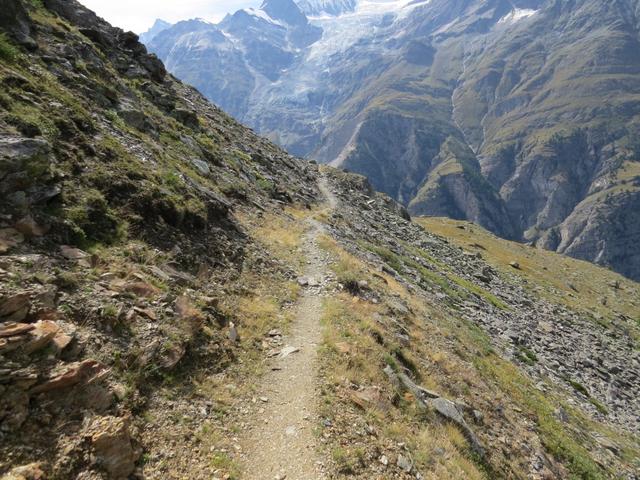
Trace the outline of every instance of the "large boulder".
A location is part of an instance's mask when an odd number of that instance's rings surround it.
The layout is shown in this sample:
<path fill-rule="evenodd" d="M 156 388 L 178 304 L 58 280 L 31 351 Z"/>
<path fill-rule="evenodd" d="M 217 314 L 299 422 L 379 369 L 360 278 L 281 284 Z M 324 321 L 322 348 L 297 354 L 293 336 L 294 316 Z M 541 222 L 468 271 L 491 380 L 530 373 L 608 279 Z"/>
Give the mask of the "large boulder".
<path fill-rule="evenodd" d="M 2 480 L 44 480 L 47 478 L 39 463 L 34 463 L 28 465 L 17 467 L 13 469 L 8 473 L 2 477 Z"/>
<path fill-rule="evenodd" d="M 117 58 L 123 51 L 137 59 L 139 67 L 131 69 L 127 61 L 126 69 L 131 70 L 133 76 L 142 76 L 150 78 L 157 82 L 162 82 L 165 78 L 167 73 L 163 63 L 153 54 L 148 54 L 145 46 L 140 43 L 137 35 L 132 32 L 125 32 L 118 28 L 113 27 L 90 10 L 75 0 L 44 0 L 44 6 L 78 27 L 80 32 L 96 44 L 112 58 Z M 120 57 L 121 60 L 127 57 Z"/>
<path fill-rule="evenodd" d="M 99 417 L 90 425 L 88 433 L 98 466 L 104 470 L 109 474 L 109 478 L 116 480 L 126 479 L 133 473 L 139 454 L 134 447 L 131 438 L 128 420 L 124 418 L 108 417 Z"/>
<path fill-rule="evenodd" d="M 140 64 L 148 73 L 150 78 L 158 82 L 162 82 L 166 78 L 167 72 L 163 63 L 155 54 L 145 54 L 140 55 L 137 59 Z"/>
<path fill-rule="evenodd" d="M 44 202 L 58 195 L 60 191 L 57 186 L 52 185 L 53 175 L 51 148 L 48 142 L 42 139 L 34 139 L 10 136 L 0 136 L 0 196 L 7 200 L 0 205 L 0 209 L 27 210 L 29 206 Z"/>
<path fill-rule="evenodd" d="M 19 43 L 28 48 L 33 49 L 37 48 L 37 45 L 31 37 L 30 18 L 24 6 L 21 1 L 13 0 L 0 0 L 0 29 L 5 31 Z"/>
<path fill-rule="evenodd" d="M 101 19 L 93 12 L 74 0 L 44 0 L 44 4 L 46 8 L 80 28 L 94 28 L 104 26 L 109 26 L 106 22 Z"/>

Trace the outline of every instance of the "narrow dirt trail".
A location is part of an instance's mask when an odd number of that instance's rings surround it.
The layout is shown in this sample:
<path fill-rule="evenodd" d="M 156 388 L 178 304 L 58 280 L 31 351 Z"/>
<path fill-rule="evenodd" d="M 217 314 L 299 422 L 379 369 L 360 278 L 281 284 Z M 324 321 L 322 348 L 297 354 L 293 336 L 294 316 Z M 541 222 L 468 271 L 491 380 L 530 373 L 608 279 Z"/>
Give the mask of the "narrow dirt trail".
<path fill-rule="evenodd" d="M 317 350 L 322 338 L 322 298 L 327 276 L 327 256 L 318 245 L 318 238 L 323 232 L 323 225 L 310 218 L 308 231 L 305 236 L 302 247 L 306 260 L 304 275 L 308 283 L 296 307 L 296 316 L 289 335 L 285 339 L 285 344 L 300 350 L 273 362 L 272 369 L 262 380 L 258 390 L 263 407 L 242 441 L 244 480 L 320 480 L 325 478 L 323 461 L 317 452 L 318 441 L 313 429 L 319 423 L 316 412 L 318 404 L 318 369 Z M 334 209 L 338 201 L 328 187 L 326 180 L 323 176 L 318 183 L 328 209 Z"/>

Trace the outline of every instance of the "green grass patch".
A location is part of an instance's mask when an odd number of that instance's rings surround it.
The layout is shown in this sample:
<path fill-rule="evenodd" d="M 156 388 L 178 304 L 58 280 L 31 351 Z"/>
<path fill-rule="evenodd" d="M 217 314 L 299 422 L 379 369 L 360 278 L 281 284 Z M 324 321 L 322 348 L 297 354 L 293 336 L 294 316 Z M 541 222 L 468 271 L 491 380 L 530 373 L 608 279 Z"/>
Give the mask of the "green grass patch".
<path fill-rule="evenodd" d="M 589 401 L 600 413 L 604 415 L 608 415 L 609 412 L 607 408 L 600 402 L 596 399 L 590 396 Z"/>
<path fill-rule="evenodd" d="M 225 453 L 220 452 L 216 452 L 211 456 L 210 461 L 211 467 L 222 470 L 226 472 L 229 480 L 236 480 L 240 479 L 240 469 L 234 461 Z"/>
<path fill-rule="evenodd" d="M 275 190 L 275 184 L 271 181 L 264 178 L 258 178 L 257 183 L 258 187 L 264 191 L 269 192 L 271 192 Z"/>
<path fill-rule="evenodd" d="M 112 244 L 126 236 L 126 224 L 121 221 L 117 213 L 110 208 L 102 193 L 94 189 L 86 189 L 80 194 L 80 198 L 70 199 L 69 203 L 73 205 L 65 209 L 65 216 L 71 223 L 74 234 L 74 242 L 79 245 L 85 247 L 95 243 Z"/>
<path fill-rule="evenodd" d="M 332 450 L 331 454 L 333 461 L 334 461 L 339 472 L 345 474 L 353 474 L 355 471 L 355 460 L 352 456 L 350 451 L 343 447 L 336 447 Z"/>
<path fill-rule="evenodd" d="M 403 274 L 405 269 L 399 256 L 392 252 L 387 248 L 379 247 L 364 241 L 357 241 L 357 243 L 360 247 L 373 253 L 377 255 L 399 274 Z"/>
<path fill-rule="evenodd" d="M 525 347 L 520 347 L 515 356 L 521 361 L 531 366 L 537 363 L 538 359 L 537 355 L 529 349 Z"/>
<path fill-rule="evenodd" d="M 501 310 L 510 310 L 509 306 L 492 293 L 488 292 L 480 287 L 469 281 L 458 276 L 450 273 L 447 277 L 454 282 L 463 288 L 476 295 L 486 300 L 497 308 Z"/>
<path fill-rule="evenodd" d="M 49 115 L 44 115 L 40 109 L 22 104 L 16 103 L 10 113 L 6 118 L 8 123 L 12 124 L 24 135 L 32 137 L 37 136 L 41 134 L 51 140 L 56 139 L 60 132 L 54 122 L 54 117 L 49 111 Z"/>
<path fill-rule="evenodd" d="M 465 279 L 460 277 L 452 272 L 450 268 L 445 264 L 437 260 L 423 250 L 409 245 L 405 245 L 406 248 L 414 254 L 422 258 L 445 272 L 444 275 L 451 281 L 468 291 L 486 300 L 501 310 L 510 310 L 509 306 L 493 294 Z"/>
<path fill-rule="evenodd" d="M 374 245 L 364 241 L 357 241 L 358 245 L 362 248 L 376 254 L 391 267 L 401 275 L 406 276 L 407 271 L 407 267 L 417 271 L 424 282 L 438 287 L 449 296 L 454 298 L 467 299 L 469 294 L 473 294 L 485 300 L 501 310 L 508 310 L 509 306 L 496 296 L 471 282 L 456 275 L 450 271 L 441 272 L 429 269 L 422 265 L 412 258 L 408 256 L 396 254 L 387 248 Z M 441 269 L 447 270 L 449 269 L 438 262 L 433 262 L 430 256 L 418 249 L 411 248 L 411 252 L 420 256 Z M 455 286 L 461 287 L 457 290 Z"/>
<path fill-rule="evenodd" d="M 0 33 L 0 59 L 11 63 L 15 62 L 18 58 L 19 52 L 18 48 L 12 43 L 5 33 Z"/>
<path fill-rule="evenodd" d="M 590 394 L 587 388 L 578 382 L 573 380 L 568 380 L 568 382 L 574 389 L 575 390 L 580 393 L 587 397 L 590 397 Z"/>

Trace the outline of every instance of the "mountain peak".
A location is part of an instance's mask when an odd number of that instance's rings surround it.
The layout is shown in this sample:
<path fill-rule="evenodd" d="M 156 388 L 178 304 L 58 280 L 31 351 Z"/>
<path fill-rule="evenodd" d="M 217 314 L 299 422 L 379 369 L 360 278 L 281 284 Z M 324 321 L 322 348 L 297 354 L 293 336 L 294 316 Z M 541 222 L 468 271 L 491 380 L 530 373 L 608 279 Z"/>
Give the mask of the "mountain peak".
<path fill-rule="evenodd" d="M 156 19 L 154 23 L 150 29 L 140 34 L 140 41 L 146 44 L 152 41 L 158 34 L 172 26 L 172 24 L 168 22 L 161 19 Z"/>
<path fill-rule="evenodd" d="M 153 28 L 166 28 L 172 25 L 172 24 L 168 22 L 158 18 L 159 19 L 156 19 L 152 27 Z"/>
<path fill-rule="evenodd" d="M 293 0 L 264 0 L 260 8 L 262 10 L 275 20 L 279 20 L 293 26 L 303 26 L 308 24 L 308 19 Z"/>

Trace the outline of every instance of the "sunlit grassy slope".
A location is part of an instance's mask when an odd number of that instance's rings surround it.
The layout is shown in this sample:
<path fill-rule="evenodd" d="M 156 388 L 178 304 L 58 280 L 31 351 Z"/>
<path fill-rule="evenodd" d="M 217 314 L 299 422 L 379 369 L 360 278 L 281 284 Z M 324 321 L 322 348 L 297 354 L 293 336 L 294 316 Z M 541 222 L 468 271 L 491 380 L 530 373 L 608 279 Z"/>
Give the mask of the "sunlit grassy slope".
<path fill-rule="evenodd" d="M 623 315 L 640 321 L 640 285 L 616 273 L 590 263 L 518 243 L 501 239 L 482 228 L 469 222 L 433 217 L 421 217 L 416 220 L 428 230 L 444 237 L 464 249 L 473 252 L 478 252 L 493 266 L 500 271 L 520 276 L 526 281 L 530 288 L 538 291 L 550 299 L 591 314 L 598 320 L 607 321 L 618 315 Z M 519 263 L 520 269 L 512 268 L 511 262 Z"/>

